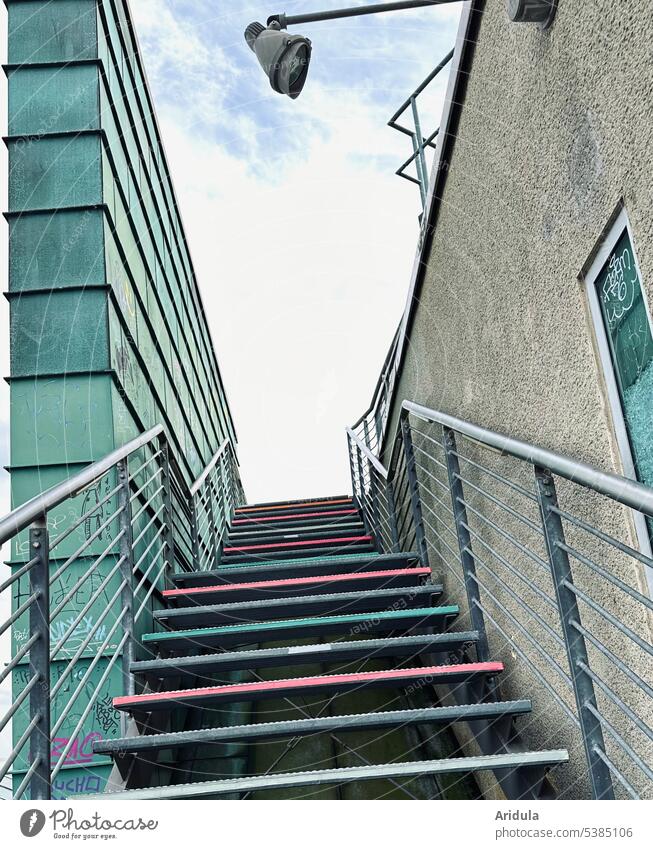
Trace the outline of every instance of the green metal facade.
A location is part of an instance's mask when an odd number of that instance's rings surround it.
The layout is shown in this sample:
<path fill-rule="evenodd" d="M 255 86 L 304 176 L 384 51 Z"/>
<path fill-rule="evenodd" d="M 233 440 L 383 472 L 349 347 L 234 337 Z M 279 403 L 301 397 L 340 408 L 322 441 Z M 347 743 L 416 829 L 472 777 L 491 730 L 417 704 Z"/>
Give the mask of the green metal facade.
<path fill-rule="evenodd" d="M 156 424 L 163 422 L 188 483 L 195 479 L 227 436 L 235 442 L 235 433 L 198 288 L 129 11 L 125 0 L 9 0 L 8 86 L 9 90 L 9 189 L 11 361 L 11 456 L 12 506 L 16 506 Z M 56 798 L 94 790 L 108 775 L 108 761 L 90 757 L 90 743 L 99 736 L 115 736 L 121 731 L 110 698 L 121 691 L 120 675 L 113 670 L 99 696 L 55 786 Z M 85 603 L 82 592 L 73 595 L 62 612 L 61 627 L 73 622 Z M 80 514 L 88 510 L 105 493 L 88 491 L 79 498 Z M 108 629 L 100 629 L 84 653 L 91 659 L 101 648 Z M 106 549 L 109 528 L 84 555 L 90 560 Z M 87 538 L 102 525 L 101 509 L 81 531 Z M 73 555 L 79 535 L 73 533 L 57 556 Z M 27 669 L 19 667 L 14 674 L 15 691 L 27 685 Z M 12 561 L 25 562 L 25 540 L 15 543 Z M 81 636 L 94 626 L 93 608 L 78 626 Z M 53 584 L 53 600 L 67 597 L 73 577 L 65 587 Z M 101 677 L 101 661 L 86 685 L 91 695 Z M 27 636 L 20 618 L 14 630 L 14 648 Z M 99 582 L 117 556 L 112 550 L 98 573 Z M 26 590 L 21 579 L 13 602 L 16 610 Z M 113 583 L 109 580 L 104 599 L 111 600 Z M 14 723 L 14 738 L 23 731 L 20 720 Z M 85 560 L 73 566 L 81 575 Z"/>

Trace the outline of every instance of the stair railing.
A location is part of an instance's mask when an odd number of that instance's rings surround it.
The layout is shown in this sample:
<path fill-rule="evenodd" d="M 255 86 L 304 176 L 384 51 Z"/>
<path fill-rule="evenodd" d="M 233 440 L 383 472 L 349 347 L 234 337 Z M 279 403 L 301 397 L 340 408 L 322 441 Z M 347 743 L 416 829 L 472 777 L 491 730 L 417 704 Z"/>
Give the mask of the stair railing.
<path fill-rule="evenodd" d="M 245 502 L 235 452 L 231 442 L 224 443 L 196 482 L 189 487 L 172 452 L 164 427 L 157 426 L 14 510 L 0 521 L 0 546 L 10 545 L 9 577 L 0 583 L 0 600 L 11 613 L 0 625 L 0 635 L 11 641 L 11 660 L 0 673 L 0 686 L 13 686 L 9 708 L 0 719 L 0 734 L 12 723 L 12 750 L 0 766 L 0 783 L 9 775 L 13 781 L 13 798 L 50 799 L 63 766 L 89 761 L 91 744 L 83 735 L 90 712 L 99 706 L 113 713 L 100 699 L 111 686 L 128 695 L 135 691 L 130 667 L 143 632 L 152 630 L 153 610 L 162 605 L 162 593 L 172 572 L 210 568 L 236 504 Z M 213 524 L 206 525 L 206 510 L 213 511 Z"/>
<path fill-rule="evenodd" d="M 385 462 L 350 428 L 347 433 L 354 496 L 381 551 L 414 551 L 444 575 L 447 594 L 466 599 L 466 616 L 480 636 L 477 648 L 479 659 L 503 658 L 509 670 L 501 685 L 521 693 L 528 689 L 535 696 L 533 720 L 544 734 L 584 755 L 588 786 L 594 799 L 653 797 L 653 603 L 649 595 L 653 581 L 653 563 L 648 536 L 653 510 L 653 491 L 637 482 L 408 401 L 403 402 L 395 439 L 386 443 Z M 580 778 L 568 766 L 559 772 L 563 792 L 582 793 L 572 785 Z M 537 714 L 537 705 L 547 705 L 544 713 Z"/>

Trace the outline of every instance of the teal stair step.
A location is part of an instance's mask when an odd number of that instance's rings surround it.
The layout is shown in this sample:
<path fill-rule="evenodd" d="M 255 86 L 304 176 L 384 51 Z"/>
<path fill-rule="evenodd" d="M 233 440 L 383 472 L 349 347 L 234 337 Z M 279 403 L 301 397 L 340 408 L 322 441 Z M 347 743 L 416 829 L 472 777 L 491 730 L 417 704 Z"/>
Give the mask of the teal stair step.
<path fill-rule="evenodd" d="M 76 797 L 82 799 L 103 799 L 150 800 L 203 798 L 260 791 L 319 786 L 349 782 L 382 779 L 407 779 L 424 775 L 466 773 L 489 770 L 493 771 L 542 768 L 546 770 L 569 761 L 567 750 L 550 750 L 537 752 L 528 752 L 424 761 L 371 765 L 312 771 L 281 773 L 178 785 L 124 791 L 111 794 L 92 795 Z"/>
<path fill-rule="evenodd" d="M 97 754 L 120 756 L 154 750 L 163 750 L 192 745 L 251 743 L 323 733 L 402 728 L 423 724 L 447 725 L 457 722 L 469 722 L 528 714 L 532 708 L 531 700 L 515 700 L 511 701 L 378 712 L 271 722 L 219 728 L 214 728 L 174 733 L 165 733 L 98 741 L 93 744 L 93 751 Z"/>
<path fill-rule="evenodd" d="M 396 630 L 406 631 L 417 628 L 435 628 L 441 632 L 459 613 L 459 606 L 417 608 L 405 610 L 303 618 L 173 631 L 167 631 L 145 634 L 141 641 L 146 645 L 168 650 L 193 647 L 198 650 L 205 648 L 223 648 L 275 640 L 302 639 L 307 637 L 350 632 L 354 634 L 387 633 Z"/>
<path fill-rule="evenodd" d="M 442 585 L 426 583 L 420 586 L 410 586 L 368 591 L 344 592 L 294 597 L 266 598 L 258 600 L 217 604 L 202 606 L 196 604 L 185 607 L 163 609 L 154 612 L 154 620 L 167 627 L 176 629 L 196 627 L 200 623 L 204 628 L 213 625 L 263 621 L 313 615 L 317 616 L 344 615 L 351 613 L 371 613 L 388 609 L 394 605 L 402 605 L 402 608 L 425 607 L 428 602 L 442 594 Z"/>

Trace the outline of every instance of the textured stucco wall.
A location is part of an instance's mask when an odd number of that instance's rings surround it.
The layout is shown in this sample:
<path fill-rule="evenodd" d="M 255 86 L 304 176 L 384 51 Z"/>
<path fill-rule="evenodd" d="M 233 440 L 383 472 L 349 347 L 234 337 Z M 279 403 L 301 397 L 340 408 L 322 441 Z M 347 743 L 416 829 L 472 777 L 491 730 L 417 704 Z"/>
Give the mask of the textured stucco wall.
<path fill-rule="evenodd" d="M 653 301 L 653 177 L 649 160 L 653 142 L 653 66 L 651 62 L 653 22 L 648 1 L 640 0 L 625 5 L 603 0 L 582 4 L 561 0 L 554 26 L 545 34 L 535 27 L 509 23 L 503 0 L 489 0 L 484 11 L 456 141 L 447 169 L 447 179 L 417 307 L 388 432 L 395 433 L 399 402 L 407 398 L 616 472 L 621 470 L 584 290 L 579 277 L 620 201 L 626 205 L 648 301 Z M 528 687 L 539 702 L 541 720 L 530 723 L 526 737 L 536 745 L 567 744 L 572 751 L 572 765 L 560 773 L 565 795 L 586 795 L 588 790 L 581 753 L 560 713 L 514 653 L 495 633 L 493 645 L 508 663 L 508 694 L 525 696 Z M 635 542 L 626 512 L 567 488 L 565 505 L 626 541 Z M 633 586 L 643 587 L 638 568 L 615 558 L 606 564 Z M 622 608 L 620 613 L 643 634 L 648 625 L 639 612 Z M 499 547 L 532 576 L 534 570 L 511 550 Z M 527 645 L 510 622 L 508 630 L 518 644 Z M 524 592 L 518 581 L 503 573 L 510 586 Z M 527 628 L 532 624 L 514 609 Z M 579 570 L 580 582 L 591 580 Z M 528 600 L 542 613 L 536 598 Z M 557 722 L 561 733 L 550 735 Z"/>

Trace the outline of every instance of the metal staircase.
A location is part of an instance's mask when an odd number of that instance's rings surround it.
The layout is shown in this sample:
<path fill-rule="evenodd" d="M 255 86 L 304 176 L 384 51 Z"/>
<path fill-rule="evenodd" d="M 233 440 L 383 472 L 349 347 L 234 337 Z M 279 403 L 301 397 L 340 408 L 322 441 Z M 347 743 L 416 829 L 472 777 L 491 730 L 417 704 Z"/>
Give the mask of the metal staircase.
<path fill-rule="evenodd" d="M 504 702 L 496 698 L 493 681 L 504 670 L 501 662 L 478 662 L 473 655 L 478 633 L 454 629 L 459 607 L 439 604 L 442 588 L 414 553 L 380 554 L 351 498 L 326 499 L 236 508 L 218 568 L 198 574 L 181 573 L 171 576 L 176 588 L 164 591 L 165 607 L 154 614 L 157 629 L 141 638 L 157 658 L 133 663 L 132 671 L 142 683 L 142 692 L 114 698 L 114 707 L 133 716 L 135 736 L 95 743 L 94 752 L 113 756 L 118 767 L 114 783 L 118 797 L 143 799 L 232 797 L 264 791 L 310 797 L 312 788 L 347 784 L 354 798 L 365 798 L 367 782 L 376 782 L 371 798 L 379 794 L 379 780 L 389 784 L 381 793 L 399 789 L 411 778 L 428 776 L 420 795 L 439 793 L 435 776 L 493 770 L 509 775 L 526 799 L 538 796 L 546 770 L 568 759 L 565 751 L 528 752 L 513 747 L 515 718 L 531 711 L 529 700 Z M 419 726 L 429 738 L 461 722 L 501 725 L 506 743 L 490 756 L 429 759 L 424 746 L 414 747 L 405 731 Z M 318 769 L 324 748 L 314 740 L 345 733 L 356 753 L 357 735 L 366 731 L 384 736 L 395 731 L 394 762 L 340 766 L 337 754 L 330 758 L 334 766 Z M 207 781 L 206 748 L 237 743 L 246 747 L 247 776 L 214 775 Z M 204 714 L 237 702 L 249 705 L 247 724 L 169 732 L 181 710 L 192 723 L 207 724 Z M 269 770 L 257 771 L 257 747 L 281 740 L 305 741 L 301 763 L 289 772 L 282 756 Z M 281 699 L 296 717 L 278 721 L 260 720 L 260 705 Z M 435 686 L 473 696 L 469 703 L 446 707 L 436 704 Z M 372 691 L 376 710 L 339 714 L 337 705 L 349 695 L 349 707 Z M 425 690 L 428 707 L 393 709 L 413 689 Z M 162 753 L 167 755 L 171 782 L 154 787 Z M 262 678 L 260 671 L 274 668 L 274 677 Z M 329 672 L 306 674 L 320 664 Z"/>

